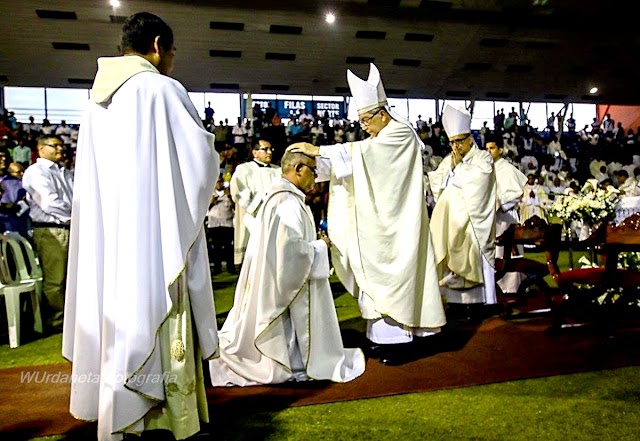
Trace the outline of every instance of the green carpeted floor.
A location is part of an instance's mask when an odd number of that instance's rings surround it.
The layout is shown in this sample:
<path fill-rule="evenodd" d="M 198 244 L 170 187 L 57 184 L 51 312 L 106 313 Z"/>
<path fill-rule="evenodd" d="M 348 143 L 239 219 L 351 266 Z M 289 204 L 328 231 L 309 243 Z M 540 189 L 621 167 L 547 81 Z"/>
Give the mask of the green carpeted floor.
<path fill-rule="evenodd" d="M 637 440 L 640 423 L 640 366 L 613 370 L 517 381 L 425 393 L 292 408 L 277 412 L 268 412 L 249 415 L 211 415 L 214 423 L 211 440 L 371 440 L 384 439 L 409 440 Z M 61 335 L 54 335 L 26 343 L 18 348 L 10 350 L 7 344 L 0 345 L 0 368 L 56 363 L 63 361 L 60 355 Z M 362 330 L 363 322 L 360 318 L 355 300 L 345 294 L 339 283 L 333 280 L 337 311 L 343 327 Z M 232 304 L 235 277 L 224 273 L 214 278 L 217 314 L 221 325 Z M 43 441 L 64 440 L 68 441 L 95 439 L 95 433 L 80 432 L 61 436 L 36 438 Z M 567 257 L 563 253 L 560 260 L 561 267 L 567 268 Z"/>

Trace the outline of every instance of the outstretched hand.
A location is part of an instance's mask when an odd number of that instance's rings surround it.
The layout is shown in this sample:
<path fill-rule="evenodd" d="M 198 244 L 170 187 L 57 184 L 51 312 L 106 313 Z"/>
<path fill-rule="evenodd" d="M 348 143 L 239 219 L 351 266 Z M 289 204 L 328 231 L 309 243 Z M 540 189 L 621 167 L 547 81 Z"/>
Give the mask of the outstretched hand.
<path fill-rule="evenodd" d="M 323 234 L 323 235 L 320 236 L 320 239 L 324 241 L 326 244 L 328 249 L 330 249 L 332 245 L 332 243 L 328 236 L 327 236 Z"/>
<path fill-rule="evenodd" d="M 319 147 L 309 143 L 303 142 L 298 142 L 300 143 L 295 143 L 289 146 L 285 151 L 290 151 L 294 153 L 301 153 L 311 157 L 319 156 Z"/>

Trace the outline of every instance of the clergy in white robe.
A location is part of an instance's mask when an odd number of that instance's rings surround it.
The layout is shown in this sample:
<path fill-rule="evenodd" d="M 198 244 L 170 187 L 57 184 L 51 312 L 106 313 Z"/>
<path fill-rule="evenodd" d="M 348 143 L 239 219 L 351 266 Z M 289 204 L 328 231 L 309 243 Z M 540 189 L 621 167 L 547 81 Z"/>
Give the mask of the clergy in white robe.
<path fill-rule="evenodd" d="M 175 50 L 171 29 L 159 18 L 149 13 L 138 13 L 128 18 L 123 25 L 122 47 L 124 56 L 99 59 L 90 101 L 81 122 L 75 173 L 76 190 L 73 198 L 62 354 L 73 363 L 69 411 L 77 418 L 98 422 L 98 440 L 120 440 L 124 434 L 154 429 L 170 429 L 177 440 L 186 438 L 200 431 L 200 423 L 209 421 L 201 359 L 215 357 L 218 348 L 217 329 L 204 229 L 204 220 L 219 171 L 219 157 L 214 149 L 213 136 L 205 130 L 185 88 L 169 76 Z M 122 158 L 126 158 L 126 170 L 124 174 Z"/>
<path fill-rule="evenodd" d="M 243 261 L 250 233 L 250 226 L 262 202 L 264 197 L 274 181 L 280 177 L 280 167 L 271 164 L 273 150 L 270 142 L 261 139 L 255 141 L 252 148 L 253 160 L 237 166 L 231 178 L 230 185 L 230 195 L 236 206 L 234 221 L 234 263 L 239 266 Z"/>
<path fill-rule="evenodd" d="M 487 139 L 486 146 L 487 150 L 491 155 L 494 161 L 496 177 L 497 202 L 496 223 L 496 237 L 500 237 L 511 225 L 519 225 L 519 221 L 518 206 L 523 195 L 523 188 L 527 180 L 526 176 L 510 163 L 503 157 L 504 151 L 501 145 L 501 139 L 498 137 Z M 516 293 L 522 280 L 523 274 L 512 272 L 504 275 L 497 283 L 503 293 Z M 496 246 L 496 258 L 503 258 L 505 250 L 503 246 Z M 513 258 L 522 254 L 521 252 L 514 254 L 511 249 L 506 252 L 512 252 Z"/>
<path fill-rule="evenodd" d="M 592 177 L 597 177 L 595 176 L 602 172 L 606 174 L 607 163 L 604 161 L 598 158 L 596 158 L 591 161 L 589 165 L 589 169 Z M 605 167 L 605 171 L 603 172 L 601 167 Z"/>
<path fill-rule="evenodd" d="M 435 346 L 435 340 L 430 340 L 446 322 L 439 288 L 425 196 L 422 157 L 422 143 L 409 123 L 386 107 L 386 97 L 377 68 L 372 63 L 369 77 L 366 83 L 348 71 L 348 81 L 359 112 L 360 123 L 371 136 L 363 141 L 320 147 L 305 144 L 303 151 L 311 155 L 321 155 L 325 161 L 319 161 L 320 180 L 330 179 L 328 214 L 328 231 L 332 241 L 332 262 L 340 279 L 349 292 L 358 298 L 362 317 L 367 320 L 367 338 L 375 344 L 382 345 L 380 361 L 384 364 L 401 364 L 419 356 L 420 346 Z M 414 337 L 425 337 L 418 346 L 414 344 Z"/>
<path fill-rule="evenodd" d="M 638 196 L 637 182 L 634 178 L 630 177 L 626 170 L 619 170 L 615 172 L 618 185 L 618 189 L 621 194 L 621 197 L 625 197 L 625 198 Z"/>
<path fill-rule="evenodd" d="M 212 384 L 216 386 L 271 384 L 289 381 L 324 380 L 343 382 L 352 380 L 363 373 L 365 366 L 364 355 L 360 349 L 345 349 L 342 343 L 337 315 L 329 282 L 328 237 L 316 238 L 316 229 L 310 208 L 305 204 L 305 196 L 313 187 L 315 179 L 315 160 L 300 153 L 286 152 L 282 159 L 282 178 L 275 181 L 257 214 L 235 292 L 234 304 L 220 332 L 221 358 L 211 361 L 209 367 Z"/>
<path fill-rule="evenodd" d="M 540 217 L 543 221 L 548 221 L 547 212 L 547 208 L 550 204 L 548 195 L 543 186 L 537 182 L 537 177 L 533 174 L 529 174 L 527 177 L 528 180 L 523 189 L 523 195 L 520 207 L 520 219 L 522 223 L 534 216 Z"/>
<path fill-rule="evenodd" d="M 495 265 L 496 201 L 496 178 L 493 159 L 489 153 L 478 148 L 470 132 L 470 113 L 447 106 L 443 113 L 442 122 L 452 145 L 452 153 L 445 158 L 436 171 L 429 173 L 429 180 L 436 202 L 432 217 L 432 232 L 442 291 L 448 303 L 465 304 L 496 304 L 494 264 Z"/>

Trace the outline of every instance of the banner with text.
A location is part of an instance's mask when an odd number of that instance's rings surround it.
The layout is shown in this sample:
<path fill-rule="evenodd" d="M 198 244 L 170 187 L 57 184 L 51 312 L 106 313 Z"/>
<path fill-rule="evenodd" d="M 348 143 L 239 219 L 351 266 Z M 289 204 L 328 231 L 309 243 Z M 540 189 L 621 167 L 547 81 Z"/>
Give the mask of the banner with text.
<path fill-rule="evenodd" d="M 342 119 L 346 118 L 345 101 L 337 97 L 336 101 L 316 101 L 300 100 L 268 99 L 252 99 L 253 106 L 258 105 L 263 112 L 269 107 L 276 109 L 280 118 L 290 118 L 299 114 L 311 114 L 315 113 L 320 117 L 326 117 L 330 119 Z M 246 106 L 247 100 L 243 98 L 242 105 L 242 112 L 246 116 Z"/>

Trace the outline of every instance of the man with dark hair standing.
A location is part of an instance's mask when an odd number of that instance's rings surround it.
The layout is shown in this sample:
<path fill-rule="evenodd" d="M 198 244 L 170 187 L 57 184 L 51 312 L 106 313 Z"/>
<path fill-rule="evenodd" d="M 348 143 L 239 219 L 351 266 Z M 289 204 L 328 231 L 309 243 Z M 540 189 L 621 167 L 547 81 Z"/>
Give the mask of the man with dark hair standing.
<path fill-rule="evenodd" d="M 218 351 L 217 329 L 203 222 L 219 171 L 219 158 L 214 148 L 214 138 L 205 128 L 184 87 L 170 76 L 175 52 L 172 29 L 158 17 L 148 13 L 136 13 L 123 24 L 121 46 L 123 56 L 99 59 L 89 107 L 82 119 L 75 174 L 78 190 L 74 196 L 71 226 L 70 252 L 62 355 L 73 362 L 70 411 L 77 418 L 98 421 L 98 440 L 120 440 L 124 435 L 154 429 L 169 429 L 176 439 L 185 439 L 199 432 L 201 421 L 209 422 L 201 360 L 214 357 Z M 120 160 L 127 156 L 129 170 L 127 179 L 122 179 Z"/>
<path fill-rule="evenodd" d="M 231 197 L 236 206 L 234 226 L 234 265 L 242 265 L 250 233 L 251 223 L 271 185 L 280 176 L 280 168 L 272 164 L 273 150 L 271 143 L 263 139 L 256 139 L 253 143 L 252 150 L 253 160 L 239 165 L 232 176 L 230 183 L 230 191 Z"/>
<path fill-rule="evenodd" d="M 495 174 L 501 178 L 496 179 L 497 202 L 496 215 L 496 237 L 500 237 L 512 224 L 518 225 L 520 221 L 518 213 L 519 204 L 523 195 L 523 188 L 527 181 L 526 176 L 504 158 L 503 138 L 498 134 L 491 134 L 486 139 L 486 148 L 494 162 Z M 522 279 L 522 273 L 506 273 L 497 283 L 504 293 L 516 293 Z M 503 246 L 496 246 L 496 258 L 503 258 L 505 250 Z M 514 253 L 514 257 L 520 255 Z"/>
<path fill-rule="evenodd" d="M 38 139 L 37 147 L 39 156 L 36 163 L 27 168 L 23 176 L 22 186 L 27 192 L 27 201 L 29 205 L 33 229 L 33 238 L 43 271 L 43 291 L 48 307 L 46 322 L 51 329 L 59 332 L 62 328 L 65 299 L 65 287 L 67 272 L 67 260 L 69 245 L 69 225 L 71 217 L 71 205 L 73 194 L 73 180 L 69 172 L 62 165 L 64 154 L 64 145 L 61 139 L 54 135 L 45 135 Z"/>

